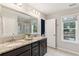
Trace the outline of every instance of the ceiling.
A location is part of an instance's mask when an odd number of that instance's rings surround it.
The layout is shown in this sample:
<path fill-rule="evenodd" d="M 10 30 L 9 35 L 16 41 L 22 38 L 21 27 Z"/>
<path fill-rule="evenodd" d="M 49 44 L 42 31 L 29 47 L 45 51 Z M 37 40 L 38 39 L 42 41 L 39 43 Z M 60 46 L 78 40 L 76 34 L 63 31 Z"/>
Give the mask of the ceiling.
<path fill-rule="evenodd" d="M 28 3 L 28 5 L 29 5 L 41 12 L 45 14 L 45 15 L 49 15 L 60 11 L 72 8 L 78 7 L 79 5 L 79 4 L 75 3 Z"/>

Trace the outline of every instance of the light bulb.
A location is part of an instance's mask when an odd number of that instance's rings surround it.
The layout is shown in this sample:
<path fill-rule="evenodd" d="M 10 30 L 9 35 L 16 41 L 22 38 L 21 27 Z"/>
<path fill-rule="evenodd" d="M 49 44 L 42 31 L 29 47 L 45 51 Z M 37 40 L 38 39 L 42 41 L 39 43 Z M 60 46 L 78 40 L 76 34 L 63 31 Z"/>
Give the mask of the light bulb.
<path fill-rule="evenodd" d="M 22 3 L 15 3 L 16 5 L 21 6 L 22 6 Z"/>
<path fill-rule="evenodd" d="M 20 6 L 23 4 L 21 3 L 16 4 Z"/>

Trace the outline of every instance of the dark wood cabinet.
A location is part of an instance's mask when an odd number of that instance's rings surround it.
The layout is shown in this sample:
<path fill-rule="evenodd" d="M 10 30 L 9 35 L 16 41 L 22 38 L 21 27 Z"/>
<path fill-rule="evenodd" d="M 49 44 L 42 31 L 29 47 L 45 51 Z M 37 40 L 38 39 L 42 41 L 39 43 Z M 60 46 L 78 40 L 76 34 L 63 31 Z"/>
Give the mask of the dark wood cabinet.
<path fill-rule="evenodd" d="M 39 41 L 35 41 L 37 42 L 34 42 L 31 44 L 31 48 L 38 46 L 39 46 Z"/>
<path fill-rule="evenodd" d="M 18 48 L 11 51 L 6 52 L 2 54 L 0 54 L 2 56 L 43 56 L 47 51 L 47 39 L 45 37 L 45 39 L 37 41 L 32 43 Z"/>
<path fill-rule="evenodd" d="M 24 52 L 19 55 L 20 56 L 31 56 L 31 50 L 28 50 Z"/>
<path fill-rule="evenodd" d="M 47 39 L 43 39 L 45 40 L 41 40 L 40 43 L 40 56 L 43 56 L 46 52 L 47 54 Z"/>
<path fill-rule="evenodd" d="M 33 50 L 30 52 L 32 52 L 32 56 L 39 56 L 39 47 L 37 46 L 31 49 Z"/>
<path fill-rule="evenodd" d="M 31 55 L 34 56 L 39 56 L 39 41 L 32 43 L 31 46 Z"/>
<path fill-rule="evenodd" d="M 1 54 L 1 56 L 17 56 L 27 51 L 27 50 L 31 50 L 31 45 L 30 44 L 25 46 L 24 46 L 13 50 L 5 53 Z M 31 54 L 31 53 L 30 52 L 30 54 Z M 26 56 L 27 56 L 27 55 L 26 54 Z"/>

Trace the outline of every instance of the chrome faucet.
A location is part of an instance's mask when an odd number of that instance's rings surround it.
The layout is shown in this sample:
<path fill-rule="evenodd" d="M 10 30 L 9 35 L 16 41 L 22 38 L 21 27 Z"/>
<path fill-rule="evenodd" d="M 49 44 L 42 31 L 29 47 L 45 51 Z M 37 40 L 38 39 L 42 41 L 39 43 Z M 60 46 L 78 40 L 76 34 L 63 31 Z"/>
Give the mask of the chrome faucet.
<path fill-rule="evenodd" d="M 14 35 L 14 34 L 13 32 L 11 39 L 11 41 L 14 41 L 15 40 Z"/>

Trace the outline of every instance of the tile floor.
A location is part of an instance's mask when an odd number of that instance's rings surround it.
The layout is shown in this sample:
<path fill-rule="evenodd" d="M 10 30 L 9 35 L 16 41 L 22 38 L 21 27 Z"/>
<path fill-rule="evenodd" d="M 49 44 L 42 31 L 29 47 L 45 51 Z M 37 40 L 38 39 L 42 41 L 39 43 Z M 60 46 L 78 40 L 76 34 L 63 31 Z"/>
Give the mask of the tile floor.
<path fill-rule="evenodd" d="M 47 54 L 46 52 L 45 56 L 79 56 L 76 54 L 68 53 L 68 52 L 57 49 L 52 48 L 48 47 L 47 50 Z"/>

